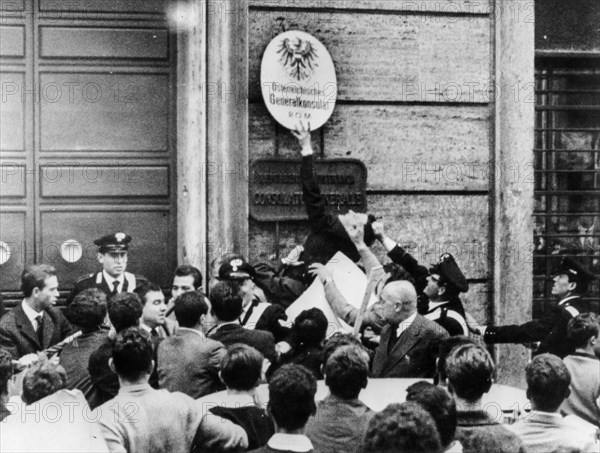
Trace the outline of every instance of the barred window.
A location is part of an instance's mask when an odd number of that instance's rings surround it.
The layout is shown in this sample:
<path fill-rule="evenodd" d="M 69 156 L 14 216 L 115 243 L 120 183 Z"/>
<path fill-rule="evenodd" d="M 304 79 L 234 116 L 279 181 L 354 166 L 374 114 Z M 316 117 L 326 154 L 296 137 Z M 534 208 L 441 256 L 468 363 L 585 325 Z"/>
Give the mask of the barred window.
<path fill-rule="evenodd" d="M 600 273 L 600 59 L 574 56 L 566 57 L 549 53 L 536 58 L 536 113 L 534 158 L 535 178 L 534 235 L 535 250 L 533 258 L 534 280 L 534 296 L 533 317 L 541 317 L 555 300 L 551 294 L 552 278 L 561 259 L 566 256 L 571 256 L 586 265 L 596 274 Z M 593 305 L 593 311 L 598 312 L 600 303 L 598 278 L 591 285 L 588 298 Z"/>

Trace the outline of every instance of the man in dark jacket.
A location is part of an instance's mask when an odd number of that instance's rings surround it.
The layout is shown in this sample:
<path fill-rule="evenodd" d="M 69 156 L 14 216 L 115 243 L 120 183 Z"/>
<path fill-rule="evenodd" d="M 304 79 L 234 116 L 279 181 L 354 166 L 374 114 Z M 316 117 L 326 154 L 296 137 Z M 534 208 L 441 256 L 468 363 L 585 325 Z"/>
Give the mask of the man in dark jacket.
<path fill-rule="evenodd" d="M 227 346 L 237 343 L 242 343 L 253 347 L 263 354 L 263 356 L 273 364 L 276 359 L 276 355 L 274 338 L 272 333 L 266 331 L 255 329 L 248 329 L 241 326 L 239 322 L 239 318 L 242 312 L 243 293 L 239 285 L 233 281 L 221 281 L 214 286 L 210 294 L 210 298 L 212 306 L 211 311 L 216 327 L 208 337 Z"/>
<path fill-rule="evenodd" d="M 72 331 L 72 326 L 62 313 L 54 306 L 59 296 L 56 272 L 54 267 L 42 264 L 25 267 L 21 277 L 21 287 L 25 297 L 22 302 L 5 315 L 0 321 L 0 346 L 8 350 L 15 360 L 19 359 L 24 366 L 38 359 L 36 353 L 46 349 L 58 343 L 67 337 Z"/>
<path fill-rule="evenodd" d="M 590 312 L 590 306 L 582 297 L 587 291 L 589 283 L 595 276 L 580 263 L 569 257 L 562 260 L 560 267 L 554 279 L 552 294 L 558 298 L 558 303 L 549 314 L 540 319 L 536 319 L 521 325 L 493 326 L 471 326 L 473 332 L 481 334 L 486 343 L 520 343 L 541 342 L 533 354 L 551 353 L 562 358 L 574 352 L 575 347 L 567 338 L 567 326 L 569 321 L 581 313 Z"/>
<path fill-rule="evenodd" d="M 301 147 L 302 160 L 300 173 L 302 188 L 302 198 L 307 211 L 310 232 L 304 243 L 297 261 L 278 269 L 270 267 L 263 263 L 254 266 L 257 270 L 256 283 L 274 303 L 278 303 L 287 308 L 305 290 L 305 284 L 311 283 L 314 277 L 307 272 L 309 266 L 314 263 L 326 264 L 339 250 L 354 262 L 358 262 L 362 257 L 348 234 L 360 227 L 364 229 L 364 241 L 369 247 L 375 240 L 371 226 L 376 217 L 361 213 L 356 213 L 351 210 L 345 214 L 334 215 L 328 212 L 326 199 L 322 194 L 314 170 L 314 158 L 309 128 L 302 127 L 292 133 L 298 140 Z"/>

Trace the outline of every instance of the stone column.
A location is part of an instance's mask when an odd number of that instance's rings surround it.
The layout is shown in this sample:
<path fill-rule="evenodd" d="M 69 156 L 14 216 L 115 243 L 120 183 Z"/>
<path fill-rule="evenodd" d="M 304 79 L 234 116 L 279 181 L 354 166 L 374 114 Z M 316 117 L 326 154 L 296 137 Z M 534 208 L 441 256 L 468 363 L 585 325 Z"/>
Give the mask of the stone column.
<path fill-rule="evenodd" d="M 527 22 L 523 14 L 514 14 L 522 10 L 522 0 L 496 0 L 495 35 L 495 73 L 496 81 L 494 171 L 493 247 L 494 253 L 494 321 L 495 325 L 520 324 L 531 319 L 533 282 L 532 273 L 531 250 L 533 239 L 533 165 L 534 129 L 534 22 Z M 499 382 L 524 387 L 524 368 L 530 358 L 530 351 L 521 345 L 498 345 L 496 352 Z"/>
<path fill-rule="evenodd" d="M 247 255 L 248 251 L 248 59 L 248 6 L 246 0 L 222 0 L 208 2 L 207 11 L 207 95 L 208 133 L 207 137 L 208 225 L 208 257 L 211 259 L 225 252 L 235 251 Z"/>

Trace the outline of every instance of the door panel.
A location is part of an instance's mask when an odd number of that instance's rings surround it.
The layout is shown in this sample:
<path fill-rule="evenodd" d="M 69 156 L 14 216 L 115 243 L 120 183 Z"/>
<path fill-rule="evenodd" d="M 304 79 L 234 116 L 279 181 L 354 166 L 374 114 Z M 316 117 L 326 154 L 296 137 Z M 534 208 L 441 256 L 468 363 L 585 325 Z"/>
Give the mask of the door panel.
<path fill-rule="evenodd" d="M 32 262 L 49 263 L 57 268 L 61 292 L 67 293 L 78 277 L 99 269 L 93 240 L 109 232 L 123 231 L 133 236 L 128 270 L 144 275 L 166 287 L 176 264 L 175 147 L 175 65 L 174 40 L 167 27 L 165 18 L 168 1 L 91 1 L 64 2 L 29 0 L 20 9 L 19 2 L 11 2 L 11 13 L 5 15 L 0 31 L 0 82 L 2 86 L 0 110 L 0 262 L 10 248 L 10 258 L 0 266 L 0 287 L 6 299 L 14 302 L 19 298 L 20 275 L 24 265 Z"/>

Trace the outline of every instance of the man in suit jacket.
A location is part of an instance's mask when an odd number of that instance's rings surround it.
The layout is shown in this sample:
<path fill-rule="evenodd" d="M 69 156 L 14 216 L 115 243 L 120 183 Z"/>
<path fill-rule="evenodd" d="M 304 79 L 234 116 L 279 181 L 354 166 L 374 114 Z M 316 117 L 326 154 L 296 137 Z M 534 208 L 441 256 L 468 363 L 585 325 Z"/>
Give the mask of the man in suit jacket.
<path fill-rule="evenodd" d="M 381 335 L 381 341 L 376 351 L 372 368 L 372 373 L 374 377 L 426 378 L 433 377 L 435 370 L 435 346 L 438 340 L 448 337 L 448 332 L 436 323 L 425 318 L 417 313 L 417 294 L 413 285 L 407 281 L 394 281 L 384 286 L 379 299 L 382 315 L 387 324 L 383 329 Z"/>
<path fill-rule="evenodd" d="M 24 296 L 22 303 L 14 308 L 0 320 L 0 346 L 8 350 L 15 359 L 19 359 L 24 364 L 28 364 L 37 359 L 36 353 L 52 346 L 66 338 L 74 330 L 61 311 L 54 307 L 59 296 L 57 275 L 54 267 L 42 264 L 26 267 L 21 276 L 21 285 Z"/>
<path fill-rule="evenodd" d="M 132 238 L 131 236 L 121 232 L 113 234 L 109 234 L 95 240 L 94 244 L 98 246 L 98 252 L 97 259 L 101 263 L 103 268 L 101 271 L 84 276 L 77 281 L 67 300 L 68 305 L 72 301 L 77 294 L 89 288 L 98 288 L 106 294 L 107 298 L 123 292 L 133 292 L 137 286 L 146 281 L 145 277 L 126 272 L 128 257 L 128 248 Z"/>
<path fill-rule="evenodd" d="M 202 331 L 204 319 L 208 312 L 208 307 L 203 296 L 194 291 L 181 294 L 175 301 L 174 311 L 179 327 L 177 333 L 161 342 L 158 348 L 158 371 L 159 387 L 174 392 L 182 392 L 196 399 L 208 394 L 224 389 L 218 376 L 221 360 L 226 353 L 223 344 L 205 337 Z"/>
<path fill-rule="evenodd" d="M 221 342 L 226 346 L 236 343 L 242 343 L 253 347 L 263 354 L 263 356 L 273 364 L 276 358 L 275 344 L 273 334 L 269 332 L 256 329 L 250 330 L 241 326 L 239 322 L 239 318 L 242 312 L 242 302 L 244 297 L 239 285 L 234 281 L 221 281 L 214 286 L 210 295 L 210 299 L 212 304 L 211 313 L 216 326 L 215 330 L 211 333 L 210 337 L 214 340 Z"/>

